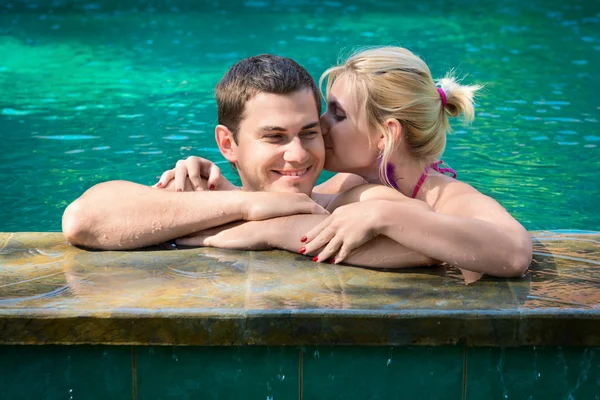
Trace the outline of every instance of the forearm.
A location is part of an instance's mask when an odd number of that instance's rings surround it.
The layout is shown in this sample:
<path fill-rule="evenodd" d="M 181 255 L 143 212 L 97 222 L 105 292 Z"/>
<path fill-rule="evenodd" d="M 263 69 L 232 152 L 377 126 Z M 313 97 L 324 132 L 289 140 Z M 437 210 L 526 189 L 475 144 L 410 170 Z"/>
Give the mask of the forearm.
<path fill-rule="evenodd" d="M 411 249 L 387 237 L 380 235 L 354 250 L 349 255 L 343 262 L 352 265 L 375 268 L 406 268 L 437 264 L 438 261 Z M 251 223 L 256 225 L 254 230 L 265 236 L 265 240 L 269 247 L 282 249 L 298 253 L 302 246 L 301 237 L 325 219 L 328 215 L 297 215 L 295 216 L 283 217 Z M 309 255 L 318 254 L 319 250 Z"/>
<path fill-rule="evenodd" d="M 118 249 L 122 250 L 143 247 L 159 243 L 205 229 L 241 219 L 243 214 L 240 204 L 239 197 L 229 196 L 221 192 L 195 192 L 177 193 L 155 189 L 125 181 L 113 181 L 99 184 L 91 188 L 65 210 L 63 217 L 63 233 L 72 244 L 99 249 Z"/>
<path fill-rule="evenodd" d="M 379 233 L 420 253 L 467 270 L 502 277 L 521 276 L 528 263 L 526 254 L 531 254 L 531 240 L 526 231 L 504 229 L 497 225 L 480 219 L 456 216 L 420 209 L 407 208 L 389 202 L 381 220 L 384 224 Z"/>

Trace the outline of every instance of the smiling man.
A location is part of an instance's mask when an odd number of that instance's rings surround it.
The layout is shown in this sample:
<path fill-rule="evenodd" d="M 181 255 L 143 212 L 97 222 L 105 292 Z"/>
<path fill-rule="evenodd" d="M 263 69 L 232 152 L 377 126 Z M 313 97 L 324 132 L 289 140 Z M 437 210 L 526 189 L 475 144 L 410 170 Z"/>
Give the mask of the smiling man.
<path fill-rule="evenodd" d="M 222 153 L 237 169 L 241 178 L 243 191 L 217 192 L 211 191 L 179 193 L 159 190 L 127 181 L 112 181 L 95 185 L 67 207 L 63 216 L 63 233 L 71 244 L 100 249 L 131 249 L 152 245 L 234 221 L 253 221 L 288 215 L 307 213 L 319 214 L 327 212 L 311 199 L 310 195 L 324 164 L 324 146 L 319 124 L 320 106 L 320 94 L 313 79 L 305 69 L 291 59 L 269 55 L 262 55 L 242 60 L 230 68 L 216 87 L 219 123 L 215 130 L 215 138 Z"/>

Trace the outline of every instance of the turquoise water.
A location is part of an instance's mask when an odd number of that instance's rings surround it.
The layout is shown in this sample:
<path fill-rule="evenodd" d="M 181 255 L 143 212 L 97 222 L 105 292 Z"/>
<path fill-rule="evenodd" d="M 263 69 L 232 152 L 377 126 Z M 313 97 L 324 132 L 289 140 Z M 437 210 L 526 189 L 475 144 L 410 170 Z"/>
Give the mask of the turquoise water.
<path fill-rule="evenodd" d="M 231 64 L 244 57 L 267 52 L 292 57 L 306 67 L 315 78 L 342 55 L 359 45 L 400 44 L 422 56 L 437 78 L 453 67 L 468 81 L 487 85 L 478 102 L 475 122 L 469 128 L 456 124 L 444 157 L 463 179 L 500 202 L 529 229 L 565 229 L 600 230 L 600 216 L 596 204 L 600 194 L 600 162 L 597 154 L 600 143 L 600 1 L 457 1 L 418 1 L 399 5 L 392 1 L 353 1 L 234 1 L 223 4 L 195 1 L 106 1 L 88 2 L 4 0 L 0 5 L 0 172 L 0 231 L 59 231 L 62 209 L 86 189 L 103 180 L 122 179 L 153 185 L 162 171 L 191 154 L 217 159 L 230 179 L 236 179 L 212 142 L 216 111 L 211 89 Z"/>

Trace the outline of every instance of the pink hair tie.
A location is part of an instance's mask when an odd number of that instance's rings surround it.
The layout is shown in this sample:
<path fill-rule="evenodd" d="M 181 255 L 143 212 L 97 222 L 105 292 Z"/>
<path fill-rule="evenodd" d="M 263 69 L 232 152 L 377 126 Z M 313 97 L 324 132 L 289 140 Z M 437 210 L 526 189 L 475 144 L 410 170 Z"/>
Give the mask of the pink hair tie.
<path fill-rule="evenodd" d="M 437 90 L 440 96 L 442 103 L 443 107 L 445 107 L 447 102 L 446 94 L 442 88 L 437 88 Z"/>

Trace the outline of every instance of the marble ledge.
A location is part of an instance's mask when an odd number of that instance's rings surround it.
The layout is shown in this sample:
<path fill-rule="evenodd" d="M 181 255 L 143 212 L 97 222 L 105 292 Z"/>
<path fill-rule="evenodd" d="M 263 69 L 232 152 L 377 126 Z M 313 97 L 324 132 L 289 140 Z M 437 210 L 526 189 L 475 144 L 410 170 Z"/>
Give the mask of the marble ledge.
<path fill-rule="evenodd" d="M 176 250 L 153 248 L 140 251 L 112 252 L 90 251 L 67 245 L 60 233 L 0 233 L 0 344 L 51 344 L 258 345 L 440 345 L 461 343 L 471 346 L 510 346 L 535 345 L 600 346 L 600 232 L 562 232 L 534 231 L 534 259 L 528 273 L 520 279 L 486 278 L 466 286 L 459 271 L 449 266 L 392 271 L 313 263 L 310 258 L 282 251 L 244 252 L 207 248 Z"/>

